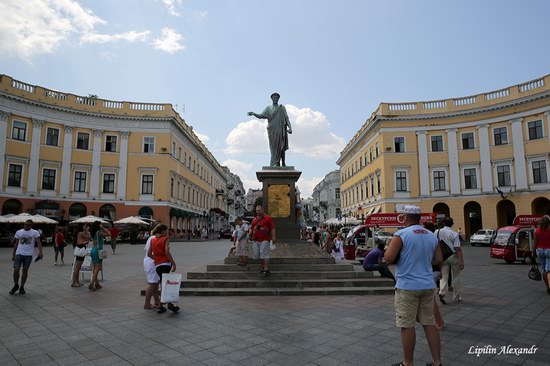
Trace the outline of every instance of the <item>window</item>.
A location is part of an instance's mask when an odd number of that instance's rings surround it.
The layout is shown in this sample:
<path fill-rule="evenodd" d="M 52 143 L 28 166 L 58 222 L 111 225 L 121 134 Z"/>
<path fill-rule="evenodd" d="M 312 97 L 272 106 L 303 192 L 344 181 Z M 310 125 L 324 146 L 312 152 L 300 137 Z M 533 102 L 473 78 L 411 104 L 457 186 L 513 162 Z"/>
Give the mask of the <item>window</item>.
<path fill-rule="evenodd" d="M 373 159 L 373 150 L 372 146 L 369 150 L 369 158 L 370 160 L 368 161 L 372 161 Z"/>
<path fill-rule="evenodd" d="M 107 135 L 106 138 L 105 152 L 116 152 L 117 148 L 116 146 L 117 144 L 117 136 Z"/>
<path fill-rule="evenodd" d="M 462 148 L 465 150 L 469 149 L 473 149 L 475 148 L 474 141 L 474 134 L 473 132 L 470 132 L 462 134 Z"/>
<path fill-rule="evenodd" d="M 22 174 L 22 170 L 23 166 L 21 165 L 14 164 L 10 164 L 9 167 L 8 182 L 8 186 L 15 187 L 21 187 Z"/>
<path fill-rule="evenodd" d="M 171 178 L 170 183 L 170 197 L 174 197 L 174 178 Z"/>
<path fill-rule="evenodd" d="M 59 129 L 55 128 L 47 128 L 46 133 L 46 145 L 53 146 L 58 146 L 59 142 Z"/>
<path fill-rule="evenodd" d="M 431 136 L 431 146 L 432 152 L 440 152 L 444 150 L 443 147 L 443 136 L 439 135 L 435 136 Z"/>
<path fill-rule="evenodd" d="M 142 178 L 142 186 L 141 193 L 144 194 L 153 194 L 153 175 L 143 175 Z"/>
<path fill-rule="evenodd" d="M 370 180 L 370 187 L 371 195 L 374 195 L 375 191 L 374 193 L 374 177 L 371 177 Z"/>
<path fill-rule="evenodd" d="M 174 142 L 172 142 L 172 156 L 175 157 L 176 155 L 176 143 Z"/>
<path fill-rule="evenodd" d="M 115 189 L 115 174 L 111 173 L 107 173 L 103 175 L 103 193 L 114 193 Z"/>
<path fill-rule="evenodd" d="M 43 169 L 42 178 L 42 189 L 45 190 L 55 190 L 55 182 L 56 170 L 54 169 Z"/>
<path fill-rule="evenodd" d="M 543 137 L 543 132 L 542 121 L 538 120 L 540 121 L 536 121 L 530 122 L 528 124 L 529 140 L 539 139 Z"/>
<path fill-rule="evenodd" d="M 181 199 L 181 184 L 178 180 L 177 185 L 177 198 L 178 200 Z"/>
<path fill-rule="evenodd" d="M 510 166 L 508 165 L 503 165 L 501 166 L 497 166 L 497 183 L 499 187 L 506 186 L 511 186 L 511 181 Z"/>
<path fill-rule="evenodd" d="M 381 193 L 381 178 L 380 174 L 378 174 L 376 175 L 377 185 L 377 193 Z"/>
<path fill-rule="evenodd" d="M 407 190 L 407 184 L 406 171 L 396 171 L 396 191 L 399 192 L 406 192 Z"/>
<path fill-rule="evenodd" d="M 379 155 L 379 145 L 378 141 L 375 145 L 375 157 L 377 158 Z"/>
<path fill-rule="evenodd" d="M 396 153 L 405 152 L 405 138 L 403 137 L 394 137 L 394 145 L 395 149 L 394 150 Z"/>
<path fill-rule="evenodd" d="M 144 141 L 143 150 L 144 153 L 154 153 L 155 149 L 155 138 L 153 137 L 144 137 Z"/>
<path fill-rule="evenodd" d="M 336 188 L 335 191 L 335 196 L 337 197 L 335 197 L 338 201 L 340 198 L 340 188 Z"/>
<path fill-rule="evenodd" d="M 12 139 L 16 140 L 25 141 L 26 139 L 26 132 L 27 124 L 23 122 L 15 121 L 13 121 L 12 132 Z"/>
<path fill-rule="evenodd" d="M 191 169 L 191 156 L 189 156 L 188 161 L 188 169 Z"/>
<path fill-rule="evenodd" d="M 467 168 L 469 169 L 464 169 L 464 173 L 465 189 L 477 189 L 476 169 L 474 168 Z"/>
<path fill-rule="evenodd" d="M 445 191 L 446 189 L 445 175 L 445 171 L 435 171 L 433 172 L 434 178 L 434 191 Z"/>
<path fill-rule="evenodd" d="M 508 143 L 507 132 L 507 131 L 506 127 L 500 127 L 494 129 L 494 144 L 497 145 L 503 145 Z"/>
<path fill-rule="evenodd" d="M 532 164 L 533 179 L 533 183 L 546 183 L 547 181 L 546 161 L 542 160 L 540 161 L 534 161 Z"/>
<path fill-rule="evenodd" d="M 75 171 L 74 188 L 74 192 L 86 192 L 86 184 L 87 172 Z"/>
<path fill-rule="evenodd" d="M 76 148 L 78 149 L 87 150 L 89 149 L 89 137 L 90 135 L 88 133 L 78 132 L 77 137 L 77 144 Z"/>
<path fill-rule="evenodd" d="M 181 155 L 182 149 L 180 146 L 178 149 L 178 158 L 177 156 L 178 161 L 181 161 Z"/>

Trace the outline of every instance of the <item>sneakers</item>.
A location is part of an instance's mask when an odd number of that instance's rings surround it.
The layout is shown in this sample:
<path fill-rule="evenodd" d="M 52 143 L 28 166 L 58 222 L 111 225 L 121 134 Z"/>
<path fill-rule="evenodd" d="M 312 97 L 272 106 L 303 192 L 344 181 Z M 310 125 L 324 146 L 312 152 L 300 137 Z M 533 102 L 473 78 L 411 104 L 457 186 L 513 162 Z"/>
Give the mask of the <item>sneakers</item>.
<path fill-rule="evenodd" d="M 439 298 L 441 303 L 444 304 L 446 304 L 446 302 L 444 298 L 445 298 L 445 295 L 439 294 Z"/>
<path fill-rule="evenodd" d="M 460 297 L 458 297 L 457 302 L 461 302 L 464 300 Z"/>
<path fill-rule="evenodd" d="M 26 293 L 23 287 L 20 287 L 19 290 L 19 294 L 23 294 L 22 295 Z"/>
<path fill-rule="evenodd" d="M 15 292 L 19 289 L 19 285 L 17 284 L 16 283 L 10 291 L 9 294 L 11 295 L 15 294 Z"/>
<path fill-rule="evenodd" d="M 262 272 L 262 277 L 268 277 L 270 275 L 270 271 L 268 270 L 266 270 Z"/>
<path fill-rule="evenodd" d="M 172 312 L 176 313 L 180 310 L 179 306 L 177 306 L 171 303 L 170 302 L 167 306 L 168 310 L 172 311 Z"/>

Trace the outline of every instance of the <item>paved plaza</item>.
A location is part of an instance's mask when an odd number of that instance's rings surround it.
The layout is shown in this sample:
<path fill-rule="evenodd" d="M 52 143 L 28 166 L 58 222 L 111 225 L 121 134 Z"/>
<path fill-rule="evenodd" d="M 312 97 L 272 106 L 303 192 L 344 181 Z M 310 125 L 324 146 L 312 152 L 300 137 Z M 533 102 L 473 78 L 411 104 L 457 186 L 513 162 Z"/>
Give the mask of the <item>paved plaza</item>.
<path fill-rule="evenodd" d="M 11 249 L 0 249 L 0 342 L 0 365 L 320 365 L 389 365 L 402 360 L 400 334 L 394 323 L 393 296 L 231 297 L 193 297 L 181 299 L 180 314 L 160 314 L 142 308 L 144 299 L 138 293 L 146 286 L 142 269 L 143 245 L 120 245 L 117 254 L 104 260 L 105 278 L 102 290 L 91 293 L 85 288 L 69 287 L 70 265 L 53 266 L 53 248 L 45 248 L 45 259 L 32 265 L 25 295 L 8 296 L 12 284 Z M 528 266 L 519 264 L 511 265 L 488 258 L 488 248 L 474 248 L 467 246 L 465 250 L 466 266 L 463 276 L 463 302 L 441 307 L 447 325 L 442 333 L 443 365 L 548 365 L 550 361 L 550 296 L 546 294 L 543 283 L 527 279 Z M 229 249 L 229 240 L 203 242 L 179 242 L 172 245 L 179 272 L 200 269 L 204 264 L 221 260 Z M 527 355 L 483 354 L 478 357 L 468 352 L 471 347 L 484 347 L 490 345 L 500 351 L 502 346 L 538 348 L 535 354 Z M 416 365 L 423 365 L 431 360 L 422 329 L 417 327 Z"/>

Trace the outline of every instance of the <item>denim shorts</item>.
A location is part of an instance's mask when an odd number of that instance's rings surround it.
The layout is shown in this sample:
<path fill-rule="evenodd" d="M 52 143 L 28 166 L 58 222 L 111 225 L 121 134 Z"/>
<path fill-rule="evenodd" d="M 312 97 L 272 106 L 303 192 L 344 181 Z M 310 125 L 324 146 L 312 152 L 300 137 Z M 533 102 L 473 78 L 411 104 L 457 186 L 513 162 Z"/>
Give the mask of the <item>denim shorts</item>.
<path fill-rule="evenodd" d="M 546 272 L 550 272 L 550 249 L 545 249 L 540 248 L 536 249 L 537 259 L 538 257 L 538 263 L 545 273 Z"/>
<path fill-rule="evenodd" d="M 20 268 L 21 266 L 24 268 L 29 268 L 32 261 L 33 256 L 16 255 L 14 259 L 14 262 L 13 267 L 16 268 Z"/>
<path fill-rule="evenodd" d="M 253 253 L 253 258 L 256 259 L 269 259 L 269 250 L 270 242 L 268 241 L 264 241 L 260 242 L 256 241 L 253 241 L 253 247 L 252 245 Z"/>

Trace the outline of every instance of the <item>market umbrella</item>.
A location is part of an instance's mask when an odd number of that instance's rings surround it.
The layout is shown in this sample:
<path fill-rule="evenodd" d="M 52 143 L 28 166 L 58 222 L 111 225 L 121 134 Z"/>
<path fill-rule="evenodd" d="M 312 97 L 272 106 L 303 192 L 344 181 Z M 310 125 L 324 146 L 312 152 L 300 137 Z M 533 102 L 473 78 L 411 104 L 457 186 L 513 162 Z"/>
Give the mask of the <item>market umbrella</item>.
<path fill-rule="evenodd" d="M 145 225 L 149 226 L 149 223 L 137 217 L 131 216 L 126 218 L 118 220 L 113 223 L 118 224 L 128 224 Z"/>
<path fill-rule="evenodd" d="M 73 222 L 74 224 L 87 223 L 93 223 L 96 221 L 100 221 L 100 222 L 105 224 L 109 222 L 99 217 L 91 215 L 87 215 L 89 216 L 82 217 L 78 219 L 71 221 L 71 225 Z"/>
<path fill-rule="evenodd" d="M 54 220 L 44 216 L 37 214 L 32 216 L 34 217 L 30 218 L 32 219 L 34 223 L 41 224 L 58 224 L 58 221 Z"/>
<path fill-rule="evenodd" d="M 8 223 L 24 223 L 29 219 L 34 221 L 34 217 L 31 215 L 27 213 L 20 213 L 22 214 L 15 215 L 13 216 L 8 218 L 5 222 Z"/>

